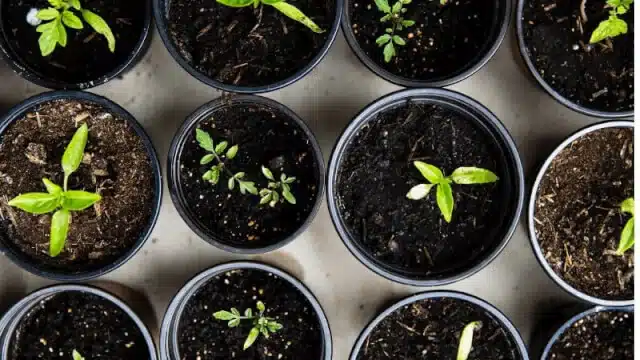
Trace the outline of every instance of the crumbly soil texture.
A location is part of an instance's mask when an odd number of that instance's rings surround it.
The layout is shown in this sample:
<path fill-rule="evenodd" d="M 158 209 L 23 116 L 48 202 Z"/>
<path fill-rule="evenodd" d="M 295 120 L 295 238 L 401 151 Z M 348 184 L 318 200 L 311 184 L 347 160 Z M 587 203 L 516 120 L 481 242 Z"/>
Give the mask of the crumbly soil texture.
<path fill-rule="evenodd" d="M 47 0 L 23 0 L 19 1 L 3 1 L 1 7 L 3 23 L 2 30 L 10 48 L 17 56 L 23 65 L 42 77 L 68 83 L 88 83 L 101 77 L 121 66 L 129 57 L 137 45 L 144 30 L 145 18 L 148 14 L 146 1 L 110 0 L 81 0 L 82 7 L 99 15 L 107 22 L 116 38 L 116 45 L 114 54 L 109 50 L 104 36 L 98 34 L 83 20 L 84 28 L 80 30 L 67 28 L 68 41 L 66 47 L 57 46 L 54 52 L 46 57 L 42 57 L 38 44 L 39 32 L 25 20 L 28 12 L 31 8 L 43 9 L 51 6 Z M 79 12 L 72 10 L 78 17 L 83 18 Z"/>
<path fill-rule="evenodd" d="M 587 359 L 610 360 L 634 360 L 634 313 L 618 311 L 600 311 L 577 321 L 561 334 L 560 338 L 552 347 L 549 355 L 546 360 L 580 360 Z"/>
<path fill-rule="evenodd" d="M 421 278 L 427 275 L 435 278 L 449 276 L 472 266 L 501 242 L 502 238 L 496 235 L 509 215 L 506 208 L 509 185 L 501 153 L 493 139 L 472 120 L 452 109 L 434 104 L 408 102 L 377 115 L 361 127 L 348 145 L 338 170 L 337 183 L 337 203 L 340 214 L 353 240 L 362 245 L 369 255 L 394 271 Z M 452 185 L 455 204 L 451 224 L 445 221 L 436 203 L 434 189 L 424 198 L 418 201 L 407 199 L 406 194 L 415 185 L 428 182 L 412 164 L 418 160 L 437 166 L 447 175 L 460 166 L 472 166 L 490 169 L 501 179 L 496 183 L 477 185 Z"/>
<path fill-rule="evenodd" d="M 590 37 L 600 22 L 608 18 L 610 9 L 605 7 L 606 2 L 577 0 L 533 0 L 524 2 L 522 22 L 523 26 L 524 43 L 535 67 L 547 84 L 565 98 L 579 105 L 595 110 L 611 112 L 628 111 L 634 109 L 634 7 L 619 17 L 628 24 L 628 33 L 596 44 L 589 44 Z M 584 3 L 584 17 L 580 12 Z"/>
<path fill-rule="evenodd" d="M 9 126 L 3 136 L 0 146 L 0 226 L 3 243 L 32 259 L 35 265 L 52 271 L 73 273 L 94 270 L 113 262 L 130 250 L 150 221 L 154 197 L 154 178 L 149 157 L 143 142 L 125 120 L 94 103 L 68 100 L 53 100 L 37 106 Z M 62 187 L 64 175 L 61 164 L 62 156 L 77 127 L 85 122 L 90 129 L 83 161 L 78 170 L 69 177 L 69 190 L 81 190 L 100 193 L 102 200 L 86 210 L 72 212 L 72 218 L 64 250 L 56 257 L 49 257 L 49 239 L 51 214 L 34 215 L 7 205 L 8 201 L 18 195 L 29 192 L 47 192 L 41 179 L 46 177 Z"/>
<path fill-rule="evenodd" d="M 633 130 L 628 128 L 610 128 L 595 131 L 581 137 L 562 150 L 551 163 L 541 181 L 536 197 L 534 220 L 536 237 L 547 262 L 557 274 L 573 287 L 586 294 L 608 300 L 633 300 L 634 278 L 634 249 L 630 249 L 622 256 L 615 255 L 622 230 L 631 215 L 620 213 L 620 203 L 633 195 Z"/>
<path fill-rule="evenodd" d="M 200 159 L 208 153 L 200 147 L 195 137 L 195 128 L 190 131 L 179 158 L 179 185 L 190 217 L 214 239 L 227 245 L 245 248 L 257 248 L 272 245 L 287 238 L 299 229 L 313 211 L 321 186 L 317 160 L 309 138 L 301 127 L 287 115 L 277 109 L 258 104 L 232 103 L 217 110 L 196 126 L 209 133 L 216 144 L 228 140 L 229 146 L 238 145 L 239 149 L 236 156 L 231 160 L 222 159 L 225 163 L 225 169 L 216 185 L 202 179 L 203 174 L 216 164 L 217 159 L 206 165 L 200 165 Z M 295 206 L 282 200 L 274 207 L 259 204 L 260 196 L 240 193 L 237 182 L 233 190 L 229 190 L 227 183 L 232 173 L 245 172 L 244 180 L 254 181 L 257 189 L 267 188 L 269 182 L 260 171 L 263 165 L 269 168 L 278 181 L 282 173 L 297 180 L 289 185 L 296 200 Z"/>
<path fill-rule="evenodd" d="M 306 66 L 317 55 L 328 39 L 336 12 L 336 0 L 300 0 L 286 1 L 299 9 L 326 32 L 317 34 L 298 22 L 287 17 L 271 6 L 265 5 L 236 8 L 230 7 L 208 0 L 172 0 L 169 5 L 168 20 L 168 33 L 183 59 L 193 66 L 203 75 L 227 85 L 246 86 L 264 86 L 284 80 L 292 76 Z"/>
<path fill-rule="evenodd" d="M 476 321 L 481 321 L 481 328 L 474 331 L 473 346 L 468 360 L 492 359 L 497 360 L 517 360 L 521 359 L 514 341 L 506 329 L 482 308 L 466 301 L 445 297 L 421 300 L 403 307 L 397 310 L 384 319 L 374 328 L 365 341 L 357 356 L 357 360 L 418 359 L 455 359 L 462 331 L 467 324 Z"/>
<path fill-rule="evenodd" d="M 74 349 L 87 359 L 119 360 L 126 359 L 150 359 L 147 342 L 136 323 L 119 307 L 101 297 L 92 294 L 76 291 L 69 291 L 53 295 L 40 302 L 27 313 L 16 329 L 10 342 L 8 360 L 25 360 L 42 359 L 47 360 L 72 359 L 72 353 Z"/>
<path fill-rule="evenodd" d="M 379 22 L 384 13 L 380 12 L 373 1 L 347 0 L 349 4 L 349 13 L 352 31 L 360 47 L 368 57 L 381 67 L 397 76 L 415 81 L 433 81 L 458 74 L 466 70 L 484 55 L 491 46 L 496 29 L 500 24 L 497 18 L 501 0 L 451 0 L 445 5 L 441 5 L 439 0 L 416 1 L 404 6 L 407 10 L 403 19 L 415 21 L 415 25 L 395 33 L 406 40 L 406 46 L 395 45 L 397 55 L 387 64 L 384 60 L 382 48 L 376 44 L 376 39 L 385 33 L 385 29 L 391 26 L 391 22 Z M 397 1 L 389 0 L 389 4 L 392 5 Z"/>
<path fill-rule="evenodd" d="M 226 272 L 214 277 L 193 295 L 186 305 L 180 319 L 178 338 L 180 358 L 187 360 L 225 360 L 229 359 L 248 360 L 293 360 L 306 359 L 310 360 L 321 359 L 323 352 L 323 343 L 318 316 L 307 299 L 295 287 L 285 280 L 273 274 L 260 270 L 243 269 Z M 257 301 L 262 301 L 266 307 L 265 316 L 273 319 L 284 326 L 281 330 L 271 334 L 268 339 L 261 335 L 251 347 L 243 351 L 243 345 L 253 325 L 251 321 L 243 320 L 238 327 L 229 328 L 226 321 L 216 320 L 213 315 L 217 311 L 237 308 L 243 315 L 246 309 L 251 308 L 255 314 Z"/>

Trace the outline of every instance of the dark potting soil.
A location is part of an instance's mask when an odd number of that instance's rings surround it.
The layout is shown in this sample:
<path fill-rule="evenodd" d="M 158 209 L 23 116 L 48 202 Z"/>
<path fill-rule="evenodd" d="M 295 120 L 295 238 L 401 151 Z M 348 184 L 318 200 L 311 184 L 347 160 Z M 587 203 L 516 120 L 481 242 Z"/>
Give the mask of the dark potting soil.
<path fill-rule="evenodd" d="M 634 108 L 634 90 L 633 86 L 634 76 L 634 10 L 633 6 L 626 14 L 619 17 L 628 23 L 629 33 L 597 44 L 589 45 L 589 40 L 593 31 L 601 21 L 608 18 L 610 9 L 605 8 L 606 1 L 556 0 L 531 0 L 524 2 L 523 17 L 517 21 L 523 21 L 524 41 L 535 67 L 549 86 L 571 101 L 585 107 L 602 111 L 628 111 Z M 583 24 L 580 10 L 582 1 L 584 5 L 584 12 L 588 20 Z"/>
<path fill-rule="evenodd" d="M 438 105 L 409 103 L 381 113 L 372 119 L 357 132 L 347 149 L 338 172 L 337 183 L 337 201 L 341 215 L 353 239 L 364 247 L 369 254 L 386 265 L 414 274 L 438 276 L 460 271 L 494 248 L 503 240 L 494 235 L 506 216 L 504 207 L 507 197 L 508 186 L 503 161 L 493 139 L 471 120 L 452 110 Z M 497 174 L 500 179 L 497 183 L 478 185 L 452 185 L 455 204 L 451 224 L 445 221 L 436 203 L 434 191 L 419 201 L 406 199 L 406 193 L 415 185 L 427 182 L 413 165 L 415 159 L 437 166 L 447 175 L 460 166 L 473 166 L 488 169 Z"/>
<path fill-rule="evenodd" d="M 634 269 L 634 249 L 630 249 L 622 256 L 614 255 L 623 228 L 630 216 L 619 211 L 619 205 L 625 199 L 633 196 L 633 129 L 600 129 L 583 136 L 573 142 L 555 157 L 541 181 L 536 200 L 534 220 L 536 236 L 546 260 L 556 273 L 572 286 L 582 292 L 599 298 L 611 300 L 624 300 L 633 299 Z"/>
<path fill-rule="evenodd" d="M 552 346 L 550 354 L 545 360 L 582 360 L 587 359 L 610 360 L 634 360 L 634 313 L 615 311 L 600 311 L 577 321 L 561 335 L 558 341 Z"/>
<path fill-rule="evenodd" d="M 54 295 L 40 302 L 28 312 L 16 329 L 9 347 L 9 360 L 24 360 L 43 359 L 47 360 L 72 359 L 72 353 L 74 349 L 87 359 L 121 360 L 126 359 L 146 360 L 150 358 L 147 342 L 137 325 L 122 309 L 101 297 L 92 294 L 76 291 L 69 291 Z"/>
<path fill-rule="evenodd" d="M 517 360 L 521 358 L 518 354 L 515 342 L 507 331 L 492 317 L 480 307 L 466 301 L 449 298 L 432 298 L 418 301 L 397 310 L 380 322 L 372 331 L 364 343 L 358 354 L 357 360 L 410 359 L 454 359 L 457 353 L 461 332 L 467 324 L 479 320 L 482 324 L 480 329 L 474 331 L 473 347 L 468 359 Z"/>
<path fill-rule="evenodd" d="M 180 171 L 180 186 L 191 217 L 208 230 L 208 234 L 224 244 L 246 248 L 264 247 L 283 240 L 298 230 L 312 212 L 319 193 L 321 179 L 317 169 L 318 165 L 310 140 L 306 134 L 292 119 L 278 110 L 262 105 L 238 103 L 223 107 L 198 124 L 199 128 L 209 133 L 216 144 L 224 140 L 228 141 L 230 146 L 237 144 L 239 149 L 235 158 L 225 163 L 225 170 L 216 186 L 202 179 L 203 174 L 218 162 L 202 165 L 199 160 L 208 153 L 200 147 L 195 138 L 195 129 L 192 129 L 179 157 Z M 231 173 L 245 172 L 245 180 L 253 181 L 258 189 L 267 187 L 268 181 L 261 172 L 261 165 L 267 166 L 278 180 L 283 172 L 290 177 L 296 177 L 296 181 L 289 186 L 296 199 L 296 206 L 284 201 L 273 207 L 259 204 L 260 196 L 240 193 L 237 185 L 232 191 L 228 189 L 227 182 Z"/>
<path fill-rule="evenodd" d="M 323 348 L 322 336 L 318 316 L 307 299 L 291 284 L 278 276 L 261 270 L 245 270 L 229 271 L 212 279 L 196 292 L 187 303 L 181 316 L 178 332 L 179 351 L 181 359 L 190 360 L 225 360 L 229 359 L 248 360 L 268 359 L 295 360 L 305 359 L 310 360 L 321 359 Z M 281 330 L 270 335 L 268 339 L 261 334 L 254 344 L 245 351 L 243 345 L 253 324 L 244 319 L 238 327 L 228 328 L 227 321 L 217 320 L 212 316 L 217 311 L 235 308 L 244 314 L 245 309 L 250 308 L 256 313 L 256 301 L 262 301 L 266 307 L 265 316 L 272 318 L 283 326 Z"/>
<path fill-rule="evenodd" d="M 325 33 L 317 34 L 298 22 L 287 17 L 271 6 L 262 5 L 257 8 L 250 6 L 242 8 L 233 8 L 208 0 L 171 0 L 168 14 L 169 34 L 182 57 L 204 75 L 223 83 L 241 86 L 262 86 L 272 84 L 290 77 L 307 65 L 319 52 L 327 40 L 336 12 L 336 0 L 300 0 L 288 1 L 313 20 Z"/>
<path fill-rule="evenodd" d="M 380 22 L 380 18 L 385 14 L 378 10 L 373 0 L 347 0 L 349 4 L 349 13 L 352 26 L 351 30 L 364 53 L 380 66 L 395 75 L 412 80 L 427 81 L 451 76 L 465 70 L 471 62 L 483 56 L 491 46 L 491 37 L 499 23 L 495 18 L 502 0 L 452 0 L 443 7 L 438 0 L 428 1 L 415 0 L 410 4 L 404 6 L 407 10 L 404 20 L 415 20 L 415 25 L 398 32 L 407 41 L 405 46 L 395 46 L 397 55 L 388 63 L 384 62 L 383 51 L 376 43 L 376 39 L 385 33 L 385 29 L 389 27 L 390 22 Z M 396 0 L 389 0 L 391 6 Z"/>
<path fill-rule="evenodd" d="M 154 195 L 153 185 L 154 179 L 149 157 L 142 141 L 123 119 L 94 103 L 63 100 L 55 100 L 42 104 L 31 110 L 7 128 L 0 145 L 0 202 L 1 208 L 0 227 L 4 243 L 32 258 L 34 262 L 71 273 L 96 269 L 112 262 L 126 253 L 137 240 L 150 220 Z M 83 162 L 77 171 L 69 178 L 69 189 L 101 193 L 102 200 L 86 210 L 73 212 L 67 240 L 63 252 L 55 258 L 49 257 L 49 239 L 51 214 L 33 215 L 7 205 L 9 200 L 20 194 L 30 192 L 47 192 L 41 180 L 45 177 L 62 186 L 64 175 L 60 163 L 65 149 L 76 130 L 83 122 L 89 125 L 89 135 Z"/>
<path fill-rule="evenodd" d="M 146 1 L 110 0 L 81 0 L 81 6 L 101 16 L 109 25 L 116 38 L 115 52 L 111 53 L 103 36 L 98 34 L 85 22 L 83 30 L 67 29 L 68 43 L 64 49 L 58 45 L 51 55 L 43 58 L 39 49 L 38 40 L 40 35 L 35 28 L 27 23 L 26 16 L 30 9 L 35 8 L 39 9 L 51 7 L 47 0 L 21 0 L 17 1 L 4 1 L 0 10 L 4 22 L 2 29 L 10 47 L 22 61 L 24 66 L 46 78 L 51 78 L 70 83 L 81 83 L 93 81 L 114 70 L 125 62 L 131 54 L 139 41 L 144 30 L 145 18 L 148 14 Z M 82 16 L 74 10 L 75 15 Z"/>

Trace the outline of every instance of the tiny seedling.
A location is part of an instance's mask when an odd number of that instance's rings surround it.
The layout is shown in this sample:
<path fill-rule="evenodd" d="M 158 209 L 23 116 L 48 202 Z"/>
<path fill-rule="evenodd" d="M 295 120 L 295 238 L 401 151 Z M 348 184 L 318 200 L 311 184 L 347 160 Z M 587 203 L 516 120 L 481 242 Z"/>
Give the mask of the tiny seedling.
<path fill-rule="evenodd" d="M 467 360 L 472 348 L 473 339 L 474 331 L 478 330 L 482 327 L 482 323 L 479 321 L 475 321 L 466 325 L 463 330 L 461 334 L 458 349 L 456 360 Z"/>
<path fill-rule="evenodd" d="M 38 41 L 40 50 L 43 57 L 51 54 L 55 49 L 58 44 L 62 47 L 66 47 L 67 41 L 67 32 L 65 26 L 69 28 L 78 30 L 84 27 L 83 22 L 72 10 L 78 11 L 81 15 L 85 22 L 91 26 L 95 32 L 102 35 L 106 38 L 109 50 L 115 53 L 115 48 L 116 40 L 109 26 L 103 18 L 89 10 L 81 8 L 80 0 L 48 0 L 51 7 L 39 10 L 35 16 L 41 21 L 49 21 L 39 25 L 35 30 L 41 34 Z"/>
<path fill-rule="evenodd" d="M 88 126 L 84 124 L 78 128 L 64 151 L 61 162 L 64 174 L 63 188 L 46 178 L 41 179 L 48 193 L 27 193 L 19 195 L 8 202 L 8 205 L 13 206 L 32 214 L 44 214 L 54 212 L 51 219 L 50 240 L 49 252 L 51 257 L 59 256 L 64 247 L 72 217 L 70 211 L 80 211 L 88 208 L 102 199 L 99 194 L 78 190 L 68 190 L 68 179 L 79 167 L 84 155 L 84 151 L 88 138 Z"/>
<path fill-rule="evenodd" d="M 616 255 L 622 255 L 628 250 L 633 247 L 635 242 L 634 235 L 634 198 L 632 197 L 623 201 L 620 206 L 620 211 L 623 213 L 627 213 L 631 215 L 631 218 L 627 222 L 622 231 L 618 247 L 616 251 Z"/>
<path fill-rule="evenodd" d="M 85 359 L 78 351 L 74 349 L 72 353 L 73 360 L 85 360 Z"/>
<path fill-rule="evenodd" d="M 217 2 L 226 6 L 240 8 L 252 5 L 256 8 L 262 4 L 271 6 L 293 20 L 297 21 L 304 25 L 316 33 L 323 33 L 324 31 L 300 10 L 296 7 L 283 0 L 217 0 Z"/>
<path fill-rule="evenodd" d="M 379 11 L 385 14 L 379 21 L 383 23 L 390 22 L 390 27 L 385 29 L 385 33 L 376 39 L 376 43 L 383 48 L 384 61 L 388 63 L 396 54 L 395 45 L 403 46 L 406 45 L 406 40 L 396 33 L 407 27 L 413 26 L 416 22 L 412 20 L 405 20 L 403 16 L 408 10 L 403 6 L 410 4 L 412 0 L 399 0 L 390 7 L 388 0 L 375 0 L 375 3 Z"/>
<path fill-rule="evenodd" d="M 492 183 L 498 180 L 497 175 L 489 170 L 475 167 L 460 167 L 454 170 L 452 174 L 445 177 L 442 171 L 435 166 L 419 161 L 414 161 L 414 165 L 429 182 L 429 184 L 420 184 L 412 187 L 406 196 L 412 200 L 419 200 L 428 195 L 432 187 L 436 186 L 436 202 L 445 220 L 450 223 L 454 207 L 454 201 L 451 184 L 451 182 L 462 185 Z"/>
<path fill-rule="evenodd" d="M 631 6 L 634 0 L 607 0 L 605 7 L 610 9 L 608 18 L 600 22 L 598 26 L 591 35 L 590 39 L 590 43 L 597 43 L 605 39 L 615 37 L 619 35 L 626 34 L 628 31 L 628 24 L 617 16 L 627 13 Z"/>
<path fill-rule="evenodd" d="M 256 307 L 258 313 L 254 314 L 251 308 L 246 309 L 243 316 L 236 308 L 232 308 L 231 311 L 219 311 L 214 314 L 214 319 L 228 321 L 229 328 L 238 327 L 243 320 L 248 320 L 253 326 L 244 344 L 243 349 L 245 350 L 251 346 L 257 339 L 260 334 L 269 339 L 270 333 L 274 333 L 282 329 L 283 327 L 280 323 L 276 322 L 273 318 L 265 317 L 264 313 L 266 309 L 264 303 L 258 300 Z"/>
<path fill-rule="evenodd" d="M 275 207 L 278 202 L 282 200 L 278 191 L 280 189 L 284 199 L 291 204 L 296 205 L 296 199 L 292 193 L 290 186 L 296 179 L 295 177 L 287 177 L 287 175 L 283 173 L 280 177 L 280 181 L 276 181 L 274 176 L 270 169 L 262 165 L 262 174 L 269 180 L 268 187 L 260 190 L 259 194 L 261 198 L 260 204 L 263 205 L 268 203 L 271 207 Z"/>

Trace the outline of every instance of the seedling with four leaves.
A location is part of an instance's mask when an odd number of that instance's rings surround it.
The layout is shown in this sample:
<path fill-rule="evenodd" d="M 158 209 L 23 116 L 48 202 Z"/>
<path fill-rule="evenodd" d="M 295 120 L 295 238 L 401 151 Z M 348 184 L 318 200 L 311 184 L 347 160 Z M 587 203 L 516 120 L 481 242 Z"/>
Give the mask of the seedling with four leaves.
<path fill-rule="evenodd" d="M 269 338 L 271 333 L 275 333 L 283 328 L 283 325 L 277 322 L 272 318 L 264 316 L 266 309 L 265 304 L 259 300 L 256 304 L 257 314 L 255 314 L 251 308 L 247 308 L 243 315 L 235 308 L 233 308 L 229 311 L 219 311 L 214 314 L 214 318 L 218 320 L 228 321 L 228 326 L 231 328 L 238 327 L 242 321 L 247 320 L 253 325 L 243 346 L 244 351 L 254 344 L 260 334 L 262 334 L 265 338 Z"/>
<path fill-rule="evenodd" d="M 391 6 L 387 0 L 375 0 L 375 3 L 380 12 L 386 14 L 379 20 L 383 23 L 390 22 L 390 27 L 385 29 L 385 33 L 376 39 L 376 43 L 383 48 L 384 61 L 388 63 L 396 54 L 396 50 L 394 44 L 397 45 L 402 46 L 406 45 L 406 40 L 397 33 L 407 27 L 413 26 L 416 22 L 412 20 L 405 20 L 403 16 L 408 10 L 403 6 L 410 4 L 412 0 L 398 0 Z"/>
<path fill-rule="evenodd" d="M 72 353 L 73 360 L 85 360 L 85 359 L 78 351 L 74 349 Z"/>
<path fill-rule="evenodd" d="M 597 43 L 605 39 L 614 37 L 628 33 L 628 24 L 624 20 L 619 18 L 618 15 L 622 15 L 628 12 L 634 0 L 607 0 L 605 8 L 610 8 L 609 15 L 607 19 L 600 22 L 598 26 L 591 35 L 590 39 L 590 43 Z"/>
<path fill-rule="evenodd" d="M 281 199 L 280 195 L 277 190 L 280 190 L 282 194 L 282 198 L 291 204 L 296 205 L 296 199 L 291 191 L 290 184 L 294 182 L 297 178 L 293 177 L 287 177 L 287 175 L 283 173 L 280 177 L 280 181 L 276 181 L 274 176 L 270 169 L 262 165 L 262 174 L 269 180 L 268 187 L 260 190 L 259 194 L 261 198 L 260 202 L 261 206 L 268 203 L 273 208 Z"/>
<path fill-rule="evenodd" d="M 226 6 L 239 8 L 253 5 L 256 8 L 262 4 L 271 6 L 293 20 L 297 21 L 304 25 L 316 33 L 323 33 L 324 31 L 299 9 L 283 0 L 217 0 L 217 2 Z"/>
<path fill-rule="evenodd" d="M 466 325 L 463 329 L 460 338 L 456 360 L 467 360 L 470 353 L 472 349 L 474 331 L 479 330 L 482 326 L 482 322 L 478 321 L 474 321 Z"/>
<path fill-rule="evenodd" d="M 631 215 L 631 217 L 626 223 L 622 231 L 618 247 L 616 251 L 616 255 L 623 255 L 625 252 L 633 247 L 635 242 L 634 235 L 634 198 L 632 197 L 623 201 L 620 206 L 620 211 L 623 213 L 627 213 Z"/>

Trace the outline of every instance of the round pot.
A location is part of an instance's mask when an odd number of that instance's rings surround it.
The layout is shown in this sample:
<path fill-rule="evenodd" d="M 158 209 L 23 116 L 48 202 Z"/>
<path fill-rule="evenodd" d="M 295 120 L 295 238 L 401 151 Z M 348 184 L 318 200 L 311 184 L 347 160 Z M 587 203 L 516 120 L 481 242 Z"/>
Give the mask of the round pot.
<path fill-rule="evenodd" d="M 144 2 L 145 10 L 143 14 L 142 27 L 139 37 L 130 52 L 119 57 L 119 63 L 114 65 L 112 69 L 95 77 L 80 80 L 67 79 L 45 74 L 39 69 L 28 63 L 14 50 L 8 40 L 6 35 L 0 36 L 0 54 L 16 73 L 27 80 L 42 87 L 59 90 L 73 90 L 86 89 L 101 85 L 117 77 L 121 76 L 137 64 L 147 52 L 151 42 L 151 25 L 152 15 L 151 0 L 140 0 Z M 0 4 L 0 32 L 5 32 L 4 28 L 7 21 L 4 14 L 1 13 L 4 9 L 3 1 L 8 3 L 8 0 L 2 0 Z M 118 52 L 118 47 L 116 44 L 116 52 Z M 72 35 L 68 30 L 69 36 Z"/>
<path fill-rule="evenodd" d="M 552 152 L 542 164 L 539 169 L 532 187 L 529 199 L 527 215 L 528 232 L 531 245 L 537 260 L 547 274 L 554 282 L 571 295 L 585 302 L 600 306 L 611 307 L 628 306 L 633 305 L 633 299 L 629 300 L 608 300 L 595 297 L 582 292 L 570 285 L 553 270 L 546 260 L 536 235 L 534 218 L 536 207 L 536 201 L 537 195 L 542 179 L 555 157 L 575 140 L 589 133 L 602 129 L 607 128 L 626 127 L 633 128 L 635 124 L 631 121 L 606 121 L 582 128 L 568 137 L 557 147 Z"/>
<path fill-rule="evenodd" d="M 257 262 L 240 261 L 222 264 L 206 270 L 195 276 L 184 286 L 179 291 L 172 299 L 164 316 L 161 327 L 160 338 L 160 359 L 167 360 L 178 360 L 182 359 L 179 352 L 178 345 L 178 335 L 180 319 L 187 303 L 194 294 L 215 276 L 229 271 L 243 269 L 251 269 L 263 271 L 277 276 L 285 280 L 298 290 L 309 302 L 317 315 L 323 338 L 323 353 L 320 360 L 331 360 L 332 356 L 332 339 L 328 320 L 320 304 L 315 297 L 307 288 L 304 284 L 289 274 L 277 268 Z"/>
<path fill-rule="evenodd" d="M 352 349 L 349 360 L 358 360 L 358 355 L 361 349 L 367 345 L 367 339 L 374 329 L 386 318 L 398 310 L 419 301 L 427 299 L 444 298 L 454 299 L 468 302 L 483 309 L 488 317 L 496 321 L 508 335 L 518 355 L 521 360 L 528 360 L 529 356 L 523 340 L 519 332 L 507 317 L 499 310 L 492 305 L 485 301 L 476 297 L 461 292 L 451 291 L 429 291 L 413 295 L 405 298 L 395 303 L 378 314 L 362 331 L 358 337 Z"/>
<path fill-rule="evenodd" d="M 455 84 L 471 76 L 479 70 L 493 57 L 503 40 L 509 25 L 512 13 L 512 3 L 509 1 L 497 0 L 498 7 L 494 16 L 494 22 L 491 32 L 481 50 L 473 59 L 463 66 L 448 74 L 426 80 L 418 80 L 397 75 L 385 69 L 366 54 L 358 42 L 354 34 L 349 2 L 354 0 L 344 0 L 344 15 L 341 21 L 342 29 L 348 44 L 360 61 L 370 70 L 378 76 L 394 84 L 405 87 L 421 88 L 424 87 L 443 87 Z M 392 0 L 388 2 L 392 5 L 395 1 Z"/>
<path fill-rule="evenodd" d="M 66 99 L 91 102 L 103 107 L 125 119 L 130 127 L 141 140 L 148 154 L 154 179 L 153 187 L 154 195 L 152 213 L 147 224 L 131 248 L 110 264 L 94 269 L 77 272 L 66 272 L 38 262 L 18 249 L 8 239 L 7 233 L 0 233 L 0 251 L 18 266 L 36 275 L 59 281 L 81 281 L 100 277 L 120 267 L 136 254 L 146 241 L 155 226 L 160 210 L 162 195 L 162 177 L 156 152 L 150 139 L 143 128 L 132 115 L 119 105 L 104 97 L 87 92 L 75 91 L 53 91 L 40 94 L 32 97 L 13 107 L 0 121 L 0 137 L 11 124 L 22 117 L 29 111 L 40 104 L 55 100 Z"/>
<path fill-rule="evenodd" d="M 138 316 L 124 301 L 108 292 L 92 286 L 72 284 L 63 284 L 43 288 L 32 293 L 14 305 L 0 320 L 0 360 L 7 360 L 8 356 L 9 348 L 14 332 L 25 316 L 29 315 L 30 312 L 43 301 L 52 296 L 67 292 L 79 292 L 86 293 L 97 296 L 111 303 L 120 309 L 129 316 L 137 326 L 144 338 L 150 355 L 149 360 L 154 360 L 158 359 L 154 342 L 147 326 L 142 322 Z"/>
<path fill-rule="evenodd" d="M 332 221 L 340 237 L 351 253 L 362 263 L 371 270 L 392 281 L 415 286 L 438 286 L 455 282 L 470 276 L 485 267 L 503 250 L 514 231 L 523 205 L 524 191 L 524 179 L 523 170 L 516 146 L 504 125 L 486 108 L 476 101 L 462 94 L 449 90 L 432 88 L 420 89 L 402 90 L 383 97 L 366 106 L 350 123 L 343 131 L 335 145 L 329 161 L 327 181 L 327 202 Z M 361 128 L 380 113 L 404 104 L 409 100 L 413 103 L 424 103 L 440 105 L 461 114 L 476 124 L 494 140 L 496 149 L 501 153 L 501 164 L 505 175 L 499 180 L 506 183 L 505 187 L 510 189 L 510 195 L 505 202 L 501 226 L 494 231 L 495 241 L 491 247 L 468 264 L 454 272 L 433 276 L 424 273 L 420 274 L 412 273 L 390 266 L 377 259 L 368 252 L 360 241 L 350 233 L 339 208 L 337 183 L 339 170 L 352 140 Z"/>
<path fill-rule="evenodd" d="M 228 92 L 250 94 L 254 94 L 274 91 L 290 85 L 306 76 L 310 71 L 318 65 L 327 54 L 337 35 L 340 19 L 342 15 L 343 0 L 335 0 L 335 16 L 330 29 L 327 30 L 328 36 L 324 45 L 307 65 L 289 77 L 271 84 L 256 86 L 239 86 L 231 84 L 226 84 L 210 77 L 204 74 L 199 71 L 181 55 L 180 51 L 176 46 L 169 33 L 168 15 L 170 6 L 170 0 L 153 0 L 153 4 L 154 18 L 161 38 L 168 51 L 177 63 L 192 76 L 198 80 L 212 87 Z"/>
<path fill-rule="evenodd" d="M 247 254 L 257 254 L 273 251 L 289 243 L 306 230 L 315 216 L 320 205 L 324 189 L 323 183 L 324 175 L 324 162 L 320 148 L 314 135 L 301 118 L 291 110 L 282 104 L 270 99 L 254 95 L 237 95 L 230 98 L 220 98 L 203 105 L 188 116 L 176 134 L 172 141 L 167 162 L 167 181 L 172 200 L 181 217 L 196 234 L 209 243 L 223 250 L 234 253 Z M 315 171 L 319 179 L 315 196 L 315 202 L 312 209 L 306 219 L 300 225 L 298 229 L 278 242 L 265 245 L 248 245 L 231 244 L 229 240 L 215 233 L 200 221 L 196 217 L 189 208 L 181 182 L 180 170 L 182 153 L 184 148 L 198 125 L 209 118 L 215 112 L 226 107 L 235 106 L 244 104 L 256 104 L 278 111 L 286 116 L 297 125 L 298 129 L 306 135 L 307 141 L 312 150 L 316 166 Z M 226 182 L 222 181 L 217 186 L 225 186 Z"/>

